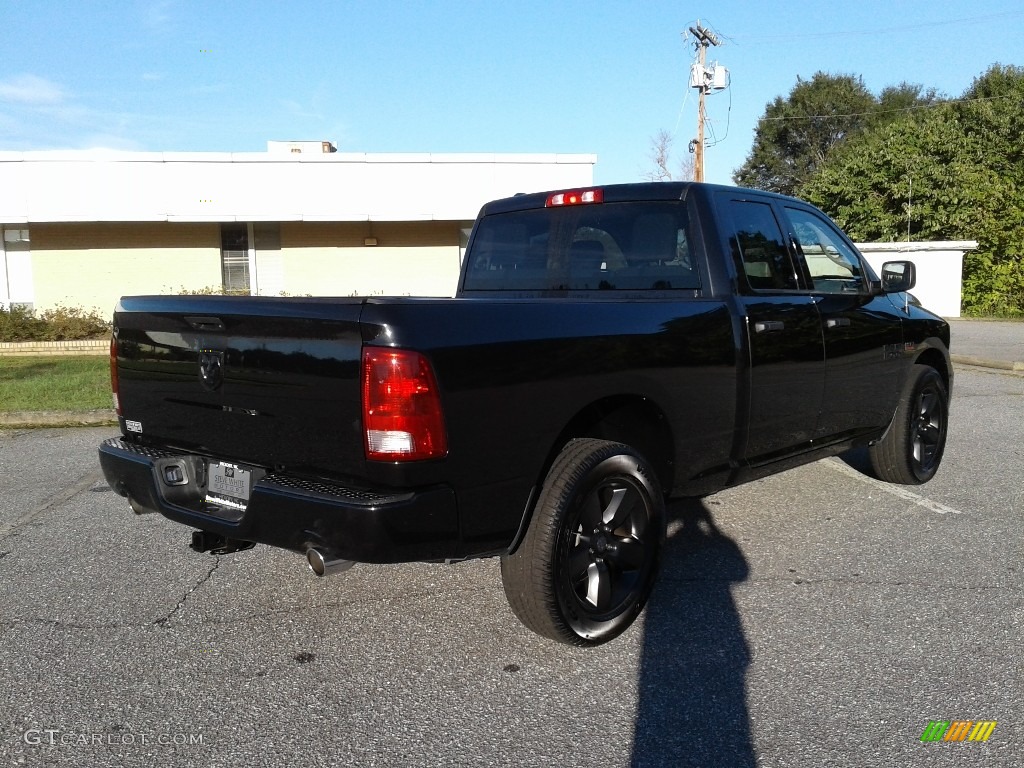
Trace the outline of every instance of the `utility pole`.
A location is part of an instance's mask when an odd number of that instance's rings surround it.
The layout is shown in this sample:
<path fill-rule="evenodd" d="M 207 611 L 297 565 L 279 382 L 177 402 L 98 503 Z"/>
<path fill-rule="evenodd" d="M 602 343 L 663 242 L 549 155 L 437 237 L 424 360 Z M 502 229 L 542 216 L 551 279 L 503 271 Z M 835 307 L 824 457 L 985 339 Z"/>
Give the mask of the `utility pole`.
<path fill-rule="evenodd" d="M 694 157 L 694 182 L 704 182 L 704 126 L 706 117 L 705 106 L 706 93 L 711 89 L 711 79 L 708 75 L 706 68 L 706 56 L 707 48 L 711 45 L 717 46 L 721 44 L 719 38 L 710 30 L 702 26 L 698 20 L 696 25 L 689 28 L 689 32 L 695 37 L 699 57 L 696 72 L 691 72 L 691 87 L 697 88 L 699 92 L 698 111 L 698 126 L 697 137 L 693 143 Z"/>

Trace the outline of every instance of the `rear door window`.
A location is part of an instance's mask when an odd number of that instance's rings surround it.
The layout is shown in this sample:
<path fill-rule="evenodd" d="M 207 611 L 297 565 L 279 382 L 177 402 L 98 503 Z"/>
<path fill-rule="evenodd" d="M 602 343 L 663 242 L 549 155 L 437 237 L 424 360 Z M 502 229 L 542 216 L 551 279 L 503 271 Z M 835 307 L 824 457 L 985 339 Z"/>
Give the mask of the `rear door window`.
<path fill-rule="evenodd" d="M 686 207 L 680 202 L 632 203 L 609 203 L 528 210 L 487 216 L 479 222 L 472 246 L 463 290 L 514 291 L 549 290 L 588 291 L 613 290 L 697 290 L 701 285 L 691 251 Z"/>
<path fill-rule="evenodd" d="M 730 245 L 735 262 L 741 267 L 747 283 L 751 289 L 760 291 L 797 290 L 801 288 L 795 267 L 781 229 L 770 204 L 751 201 L 730 200 L 728 205 L 731 228 Z"/>

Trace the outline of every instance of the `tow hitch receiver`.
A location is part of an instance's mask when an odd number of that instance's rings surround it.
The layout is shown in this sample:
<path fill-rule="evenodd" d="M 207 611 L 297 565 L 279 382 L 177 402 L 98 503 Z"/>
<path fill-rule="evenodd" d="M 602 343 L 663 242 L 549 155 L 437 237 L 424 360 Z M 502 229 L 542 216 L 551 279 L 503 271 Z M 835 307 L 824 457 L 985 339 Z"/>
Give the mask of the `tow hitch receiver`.
<path fill-rule="evenodd" d="M 200 553 L 208 552 L 214 555 L 222 555 L 252 549 L 256 542 L 228 538 L 205 531 L 192 531 L 190 549 Z"/>

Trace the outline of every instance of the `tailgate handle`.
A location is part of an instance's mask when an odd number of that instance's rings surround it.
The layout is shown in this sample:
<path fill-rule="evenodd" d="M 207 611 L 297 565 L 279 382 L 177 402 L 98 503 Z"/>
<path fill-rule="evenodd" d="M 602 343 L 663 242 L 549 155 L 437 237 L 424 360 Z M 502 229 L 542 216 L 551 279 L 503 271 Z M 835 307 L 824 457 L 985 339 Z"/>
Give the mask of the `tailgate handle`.
<path fill-rule="evenodd" d="M 774 331 L 780 331 L 784 329 L 784 321 L 760 321 L 755 323 L 755 332 L 760 333 Z"/>
<path fill-rule="evenodd" d="M 829 318 L 827 321 L 827 327 L 832 328 L 850 326 L 851 322 L 849 318 L 842 317 L 838 318 Z"/>
<path fill-rule="evenodd" d="M 187 316 L 183 319 L 195 330 L 205 331 L 209 331 L 213 330 L 220 331 L 224 330 L 224 323 L 220 318 L 209 316 Z"/>

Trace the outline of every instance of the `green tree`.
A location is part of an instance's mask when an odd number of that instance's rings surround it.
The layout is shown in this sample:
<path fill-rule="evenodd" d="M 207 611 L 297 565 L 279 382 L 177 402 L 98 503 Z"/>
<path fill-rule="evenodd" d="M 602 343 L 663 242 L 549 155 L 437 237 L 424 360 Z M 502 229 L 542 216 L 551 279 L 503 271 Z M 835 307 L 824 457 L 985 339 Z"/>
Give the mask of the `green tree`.
<path fill-rule="evenodd" d="M 867 122 L 867 116 L 878 104 L 859 76 L 835 75 L 818 72 L 809 80 L 799 79 L 786 99 L 780 96 L 767 105 L 755 131 L 754 145 L 745 163 L 733 174 L 734 181 L 739 185 L 791 194 L 813 177 L 839 143 L 852 134 L 860 132 Z"/>
<path fill-rule="evenodd" d="M 973 151 L 974 162 L 986 168 L 999 179 L 998 193 L 984 201 L 984 207 L 977 212 L 979 250 L 968 254 L 965 261 L 964 290 L 965 306 L 969 311 L 1008 314 L 1024 314 L 1024 149 L 1021 138 L 1024 134 L 1024 67 L 995 64 L 975 80 L 956 106 L 960 123 Z"/>
<path fill-rule="evenodd" d="M 756 128 L 754 144 L 745 164 L 733 174 L 737 184 L 793 195 L 811 180 L 844 141 L 867 131 L 878 128 L 927 106 L 940 103 L 942 99 L 936 90 L 904 82 L 884 89 L 877 98 L 865 87 L 861 78 L 853 75 L 836 75 L 817 72 L 810 81 L 799 79 L 787 98 L 778 97 L 768 105 Z"/>
<path fill-rule="evenodd" d="M 925 89 L 921 84 L 911 84 L 904 81 L 895 86 L 888 86 L 882 90 L 875 106 L 868 120 L 869 126 L 877 126 L 885 124 L 922 108 L 940 103 L 944 100 L 934 88 Z"/>
<path fill-rule="evenodd" d="M 1024 68 L 995 65 L 975 81 L 961 99 L 929 108 L 906 111 L 851 138 L 831 156 L 818 173 L 795 191 L 827 211 L 856 240 L 978 240 L 979 247 L 966 255 L 964 269 L 964 310 L 970 313 L 1024 314 L 1024 157 L 1019 138 L 1024 130 Z"/>

